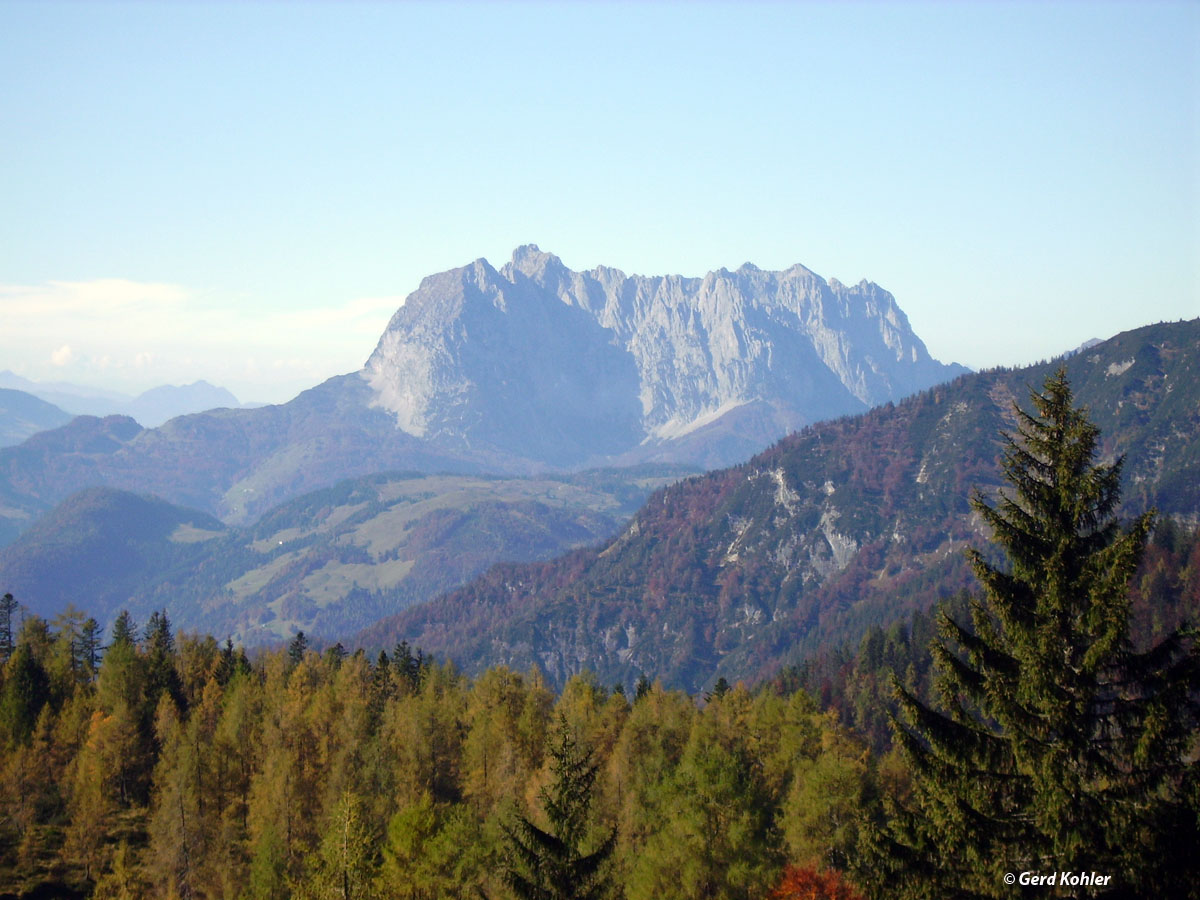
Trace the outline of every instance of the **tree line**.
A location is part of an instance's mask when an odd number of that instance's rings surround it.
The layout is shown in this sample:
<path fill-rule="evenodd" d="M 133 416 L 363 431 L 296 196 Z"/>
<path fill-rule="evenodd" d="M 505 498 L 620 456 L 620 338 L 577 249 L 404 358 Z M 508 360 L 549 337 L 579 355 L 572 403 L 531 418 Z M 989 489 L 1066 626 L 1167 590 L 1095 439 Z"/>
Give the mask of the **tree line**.
<path fill-rule="evenodd" d="M 585 749 L 594 767 L 586 818 L 571 825 L 581 844 L 612 842 L 603 884 L 632 898 L 670 896 L 765 897 L 789 862 L 845 867 L 860 841 L 857 811 L 892 777 L 831 714 L 820 711 L 807 693 L 729 687 L 704 701 L 642 681 L 633 697 L 578 675 L 555 697 L 536 670 L 521 674 L 499 666 L 471 679 L 402 645 L 373 659 L 335 647 L 319 653 L 300 642 L 254 659 L 208 636 L 172 634 L 166 614 L 157 612 L 138 635 L 127 616 L 96 667 L 68 663 L 71 628 L 26 616 L 5 669 L 0 721 L 4 748 L 1 808 L 4 889 L 16 893 L 39 881 L 89 897 L 448 897 L 509 896 L 508 863 L 520 823 L 549 830 L 539 794 L 554 787 L 563 740 Z"/>

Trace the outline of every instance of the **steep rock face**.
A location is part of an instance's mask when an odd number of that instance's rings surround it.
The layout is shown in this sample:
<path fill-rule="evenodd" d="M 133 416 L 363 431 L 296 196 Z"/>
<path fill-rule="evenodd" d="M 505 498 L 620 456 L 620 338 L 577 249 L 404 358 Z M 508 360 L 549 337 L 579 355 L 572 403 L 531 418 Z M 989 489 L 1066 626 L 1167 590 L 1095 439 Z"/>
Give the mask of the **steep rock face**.
<path fill-rule="evenodd" d="M 552 465 L 568 465 L 590 455 L 605 456 L 623 451 L 640 441 L 636 371 L 631 358 L 610 341 L 604 328 L 580 309 L 568 306 L 526 280 L 515 285 L 481 259 L 470 266 L 426 278 L 393 317 L 365 371 L 381 406 L 395 414 L 398 427 L 412 435 L 449 446 L 471 446 L 476 441 L 510 454 L 545 460 Z"/>
<path fill-rule="evenodd" d="M 624 459 L 664 458 L 732 462 L 805 423 L 863 410 L 945 380 L 966 370 L 934 361 L 889 293 L 866 281 L 852 287 L 825 280 L 799 265 L 782 272 L 766 272 L 746 263 L 734 273 L 723 269 L 701 278 L 629 276 L 608 267 L 574 273 L 556 257 L 527 244 L 499 271 L 484 261 L 425 279 L 393 318 L 362 373 L 376 393 L 376 404 L 394 414 L 399 428 L 415 436 L 449 444 L 482 445 L 564 466 L 624 454 Z M 738 440 L 725 435 L 718 449 L 679 439 L 703 431 L 739 409 Z"/>

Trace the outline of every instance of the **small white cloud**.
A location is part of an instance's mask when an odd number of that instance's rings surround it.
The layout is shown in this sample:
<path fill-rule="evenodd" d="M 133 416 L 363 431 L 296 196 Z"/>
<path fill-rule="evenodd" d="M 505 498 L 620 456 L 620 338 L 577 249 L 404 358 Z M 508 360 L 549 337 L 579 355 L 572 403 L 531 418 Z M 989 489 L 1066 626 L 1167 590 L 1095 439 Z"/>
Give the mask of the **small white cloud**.
<path fill-rule="evenodd" d="M 93 380 L 113 388 L 135 393 L 160 383 L 186 383 L 202 378 L 256 399 L 282 400 L 333 375 L 357 370 L 369 354 L 403 298 L 395 296 L 349 297 L 319 308 L 297 308 L 161 283 L 141 283 L 125 279 L 102 279 L 86 282 L 53 281 L 37 285 L 0 284 L 0 353 L 10 368 L 23 367 L 35 379 L 53 379 L 70 363 L 73 377 Z M 60 347 L 50 356 L 46 348 Z"/>

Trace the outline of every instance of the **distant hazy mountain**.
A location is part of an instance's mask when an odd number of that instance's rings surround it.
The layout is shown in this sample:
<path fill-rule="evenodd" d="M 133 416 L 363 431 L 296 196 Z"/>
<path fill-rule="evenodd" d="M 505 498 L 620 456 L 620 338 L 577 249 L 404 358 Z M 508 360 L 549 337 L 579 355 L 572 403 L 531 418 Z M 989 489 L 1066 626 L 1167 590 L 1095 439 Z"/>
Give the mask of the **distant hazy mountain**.
<path fill-rule="evenodd" d="M 896 404 L 806 428 L 739 466 L 685 480 L 653 495 L 619 537 L 596 549 L 579 550 L 551 563 L 499 566 L 466 587 L 382 622 L 348 643 L 389 647 L 399 638 L 453 659 L 468 670 L 504 663 L 522 669 L 537 663 L 556 684 L 583 668 L 595 672 L 603 683 L 630 683 L 642 672 L 694 691 L 725 675 L 730 681 L 757 676 L 820 648 L 858 640 L 867 626 L 895 621 L 972 582 L 961 550 L 984 541 L 983 529 L 967 503 L 973 487 L 989 493 L 1002 483 L 997 463 L 1000 432 L 1014 429 L 1013 401 L 1028 409 L 1030 391 L 1057 367 L 1057 363 L 967 375 Z M 1065 359 L 1077 396 L 1102 431 L 1101 457 L 1109 462 L 1123 455 L 1123 512 L 1131 515 L 1155 506 L 1162 515 L 1200 523 L 1200 320 L 1129 331 Z"/>
<path fill-rule="evenodd" d="M 146 391 L 136 397 L 120 412 L 133 418 L 146 428 L 156 427 L 175 417 L 220 408 L 238 408 L 240 404 L 236 396 L 226 389 L 214 386 L 205 381 L 201 380 L 188 385 L 178 386 L 160 386 Z"/>
<path fill-rule="evenodd" d="M 4 447 L 19 444 L 34 433 L 63 425 L 73 418 L 70 414 L 55 406 L 35 396 L 23 391 L 0 388 L 0 447 Z"/>
<path fill-rule="evenodd" d="M 951 377 L 965 370 L 933 361 L 889 293 L 865 281 L 853 287 L 825 281 L 799 265 L 782 272 L 763 272 L 748 264 L 732 273 L 722 269 L 702 278 L 627 276 L 611 268 L 573 273 L 556 258 L 527 245 L 500 271 L 483 261 L 427 278 L 396 313 L 362 371 L 328 380 L 286 404 L 251 410 L 221 409 L 176 418 L 155 429 L 140 429 L 133 420 L 83 419 L 0 453 L 0 532 L 16 530 L 77 490 L 99 484 L 148 492 L 240 524 L 305 491 L 386 469 L 516 474 L 668 460 L 707 467 L 740 460 L 807 422 L 859 411 Z"/>
<path fill-rule="evenodd" d="M 1066 353 L 1065 356 L 1071 356 L 1083 352 L 1103 343 L 1102 339 L 1096 338 L 1092 338 L 1085 341 L 1073 350 Z"/>
<path fill-rule="evenodd" d="M 19 390 L 33 395 L 73 415 L 108 415 L 120 412 L 133 398 L 127 394 L 65 382 L 36 382 L 6 370 L 0 373 L 0 388 Z"/>
<path fill-rule="evenodd" d="M 115 392 L 64 382 L 38 383 L 6 371 L 0 373 L 0 388 L 9 388 L 23 391 L 49 402 L 74 415 L 90 415 L 101 417 L 112 415 L 126 415 L 135 419 L 144 427 L 156 427 L 177 416 L 220 408 L 236 408 L 241 405 L 236 397 L 227 389 L 214 386 L 202 380 L 183 386 L 161 386 L 150 389 L 135 397 Z"/>

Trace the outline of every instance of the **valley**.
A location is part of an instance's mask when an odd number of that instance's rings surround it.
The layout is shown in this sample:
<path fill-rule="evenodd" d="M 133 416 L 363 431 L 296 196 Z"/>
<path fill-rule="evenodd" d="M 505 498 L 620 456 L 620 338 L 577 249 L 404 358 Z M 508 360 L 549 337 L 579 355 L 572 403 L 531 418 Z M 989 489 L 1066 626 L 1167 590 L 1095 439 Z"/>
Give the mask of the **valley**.
<path fill-rule="evenodd" d="M 142 623 L 156 610 L 165 608 L 178 628 L 223 634 L 248 647 L 281 641 L 300 631 L 331 642 L 392 612 L 451 590 L 500 561 L 548 559 L 577 546 L 598 543 L 617 531 L 651 491 L 688 473 L 679 466 L 647 466 L 628 469 L 591 471 L 569 476 L 528 479 L 384 472 L 306 494 L 271 510 L 252 526 L 227 526 L 208 514 L 173 505 L 157 498 L 109 488 L 90 488 L 71 496 L 0 553 L 0 581 L 33 612 L 48 616 L 54 609 L 85 602 L 92 613 L 108 623 L 124 608 Z"/>

